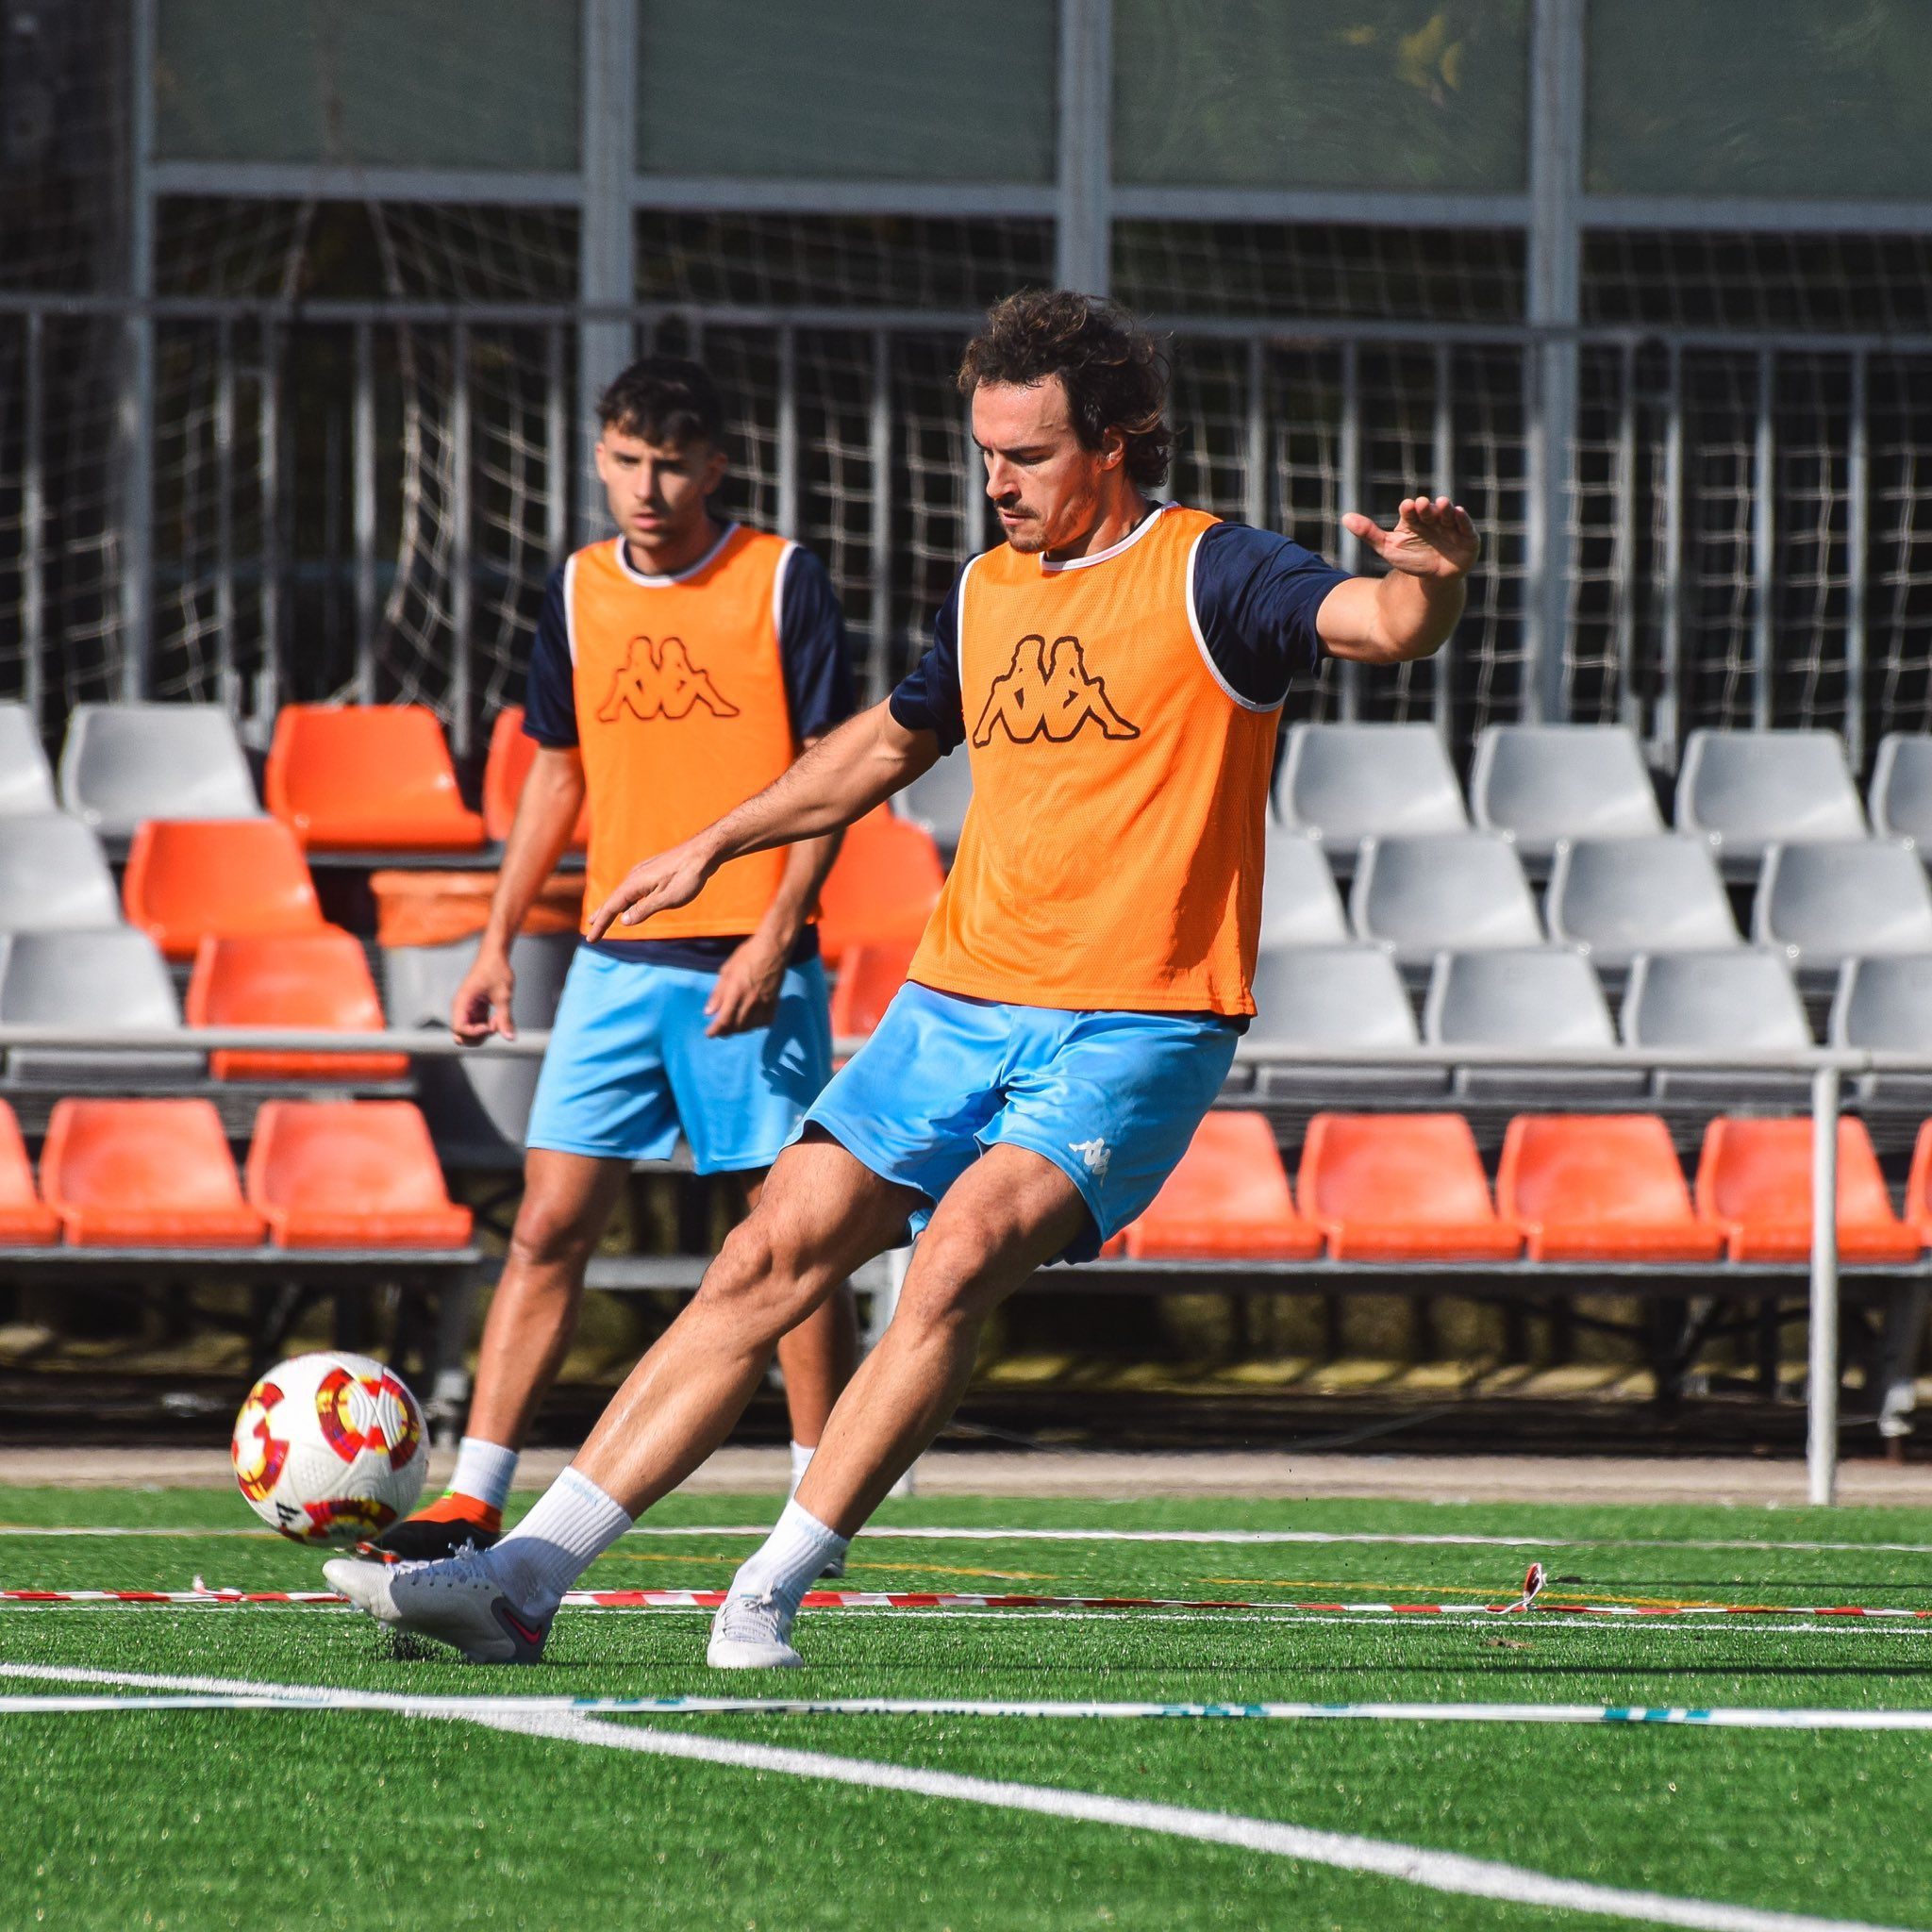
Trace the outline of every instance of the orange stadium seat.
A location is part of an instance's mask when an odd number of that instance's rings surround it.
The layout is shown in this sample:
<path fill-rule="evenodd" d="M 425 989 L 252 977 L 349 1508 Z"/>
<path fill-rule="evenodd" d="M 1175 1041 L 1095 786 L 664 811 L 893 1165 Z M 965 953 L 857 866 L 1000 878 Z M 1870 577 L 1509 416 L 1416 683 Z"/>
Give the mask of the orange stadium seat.
<path fill-rule="evenodd" d="M 1811 1120 L 1807 1117 L 1774 1119 L 1717 1118 L 1707 1129 L 1696 1178 L 1697 1211 L 1723 1233 L 1730 1258 L 1737 1261 L 1794 1261 L 1808 1257 L 1811 1241 Z M 1896 1216 L 1867 1130 L 1862 1121 L 1843 1117 L 1839 1121 L 1837 1220 L 1840 1258 L 1849 1264 L 1906 1263 L 1918 1258 L 1922 1236 Z"/>
<path fill-rule="evenodd" d="M 1523 1229 L 1530 1259 L 1539 1261 L 1709 1262 L 1719 1259 L 1724 1242 L 1718 1229 L 1696 1217 L 1676 1153 L 1663 1121 L 1649 1115 L 1519 1116 L 1507 1129 L 1496 1190 L 1499 1212 Z"/>
<path fill-rule="evenodd" d="M 325 925 L 306 859 L 291 832 L 273 818 L 223 821 L 149 821 L 138 827 L 131 841 L 123 886 L 124 906 L 129 922 L 146 932 L 170 960 L 191 960 L 205 935 L 313 932 Z"/>
<path fill-rule="evenodd" d="M 888 1006 L 904 984 L 917 941 L 871 942 L 850 946 L 841 960 L 830 1002 L 831 1027 L 835 1039 L 862 1039 L 874 1031 Z"/>
<path fill-rule="evenodd" d="M 523 731 L 524 708 L 516 706 L 499 712 L 492 726 L 482 783 L 482 816 L 487 838 L 499 842 L 508 839 L 526 776 L 534 760 L 537 744 Z M 579 814 L 570 841 L 573 849 L 582 850 L 589 841 L 588 803 Z"/>
<path fill-rule="evenodd" d="M 880 806 L 851 825 L 820 896 L 820 940 L 827 961 L 837 963 L 850 946 L 872 943 L 917 944 L 944 881 L 944 868 L 931 834 Z"/>
<path fill-rule="evenodd" d="M 236 1169 L 214 1106 L 206 1099 L 92 1100 L 67 1098 L 55 1104 L 41 1161 L 46 1201 L 60 1217 L 69 1243 L 87 1246 L 231 1247 L 258 1245 L 265 1224 L 242 1198 Z"/>
<path fill-rule="evenodd" d="M 1932 1247 L 1932 1120 L 1922 1126 L 1916 1141 L 1906 1193 L 1905 1218 L 1926 1246 Z"/>
<path fill-rule="evenodd" d="M 265 770 L 265 797 L 270 809 L 311 847 L 329 849 L 367 848 L 438 851 L 474 849 L 484 842 L 484 820 L 463 807 L 441 726 L 432 711 L 421 706 L 287 706 L 279 712 Z"/>
<path fill-rule="evenodd" d="M 424 1116 L 407 1101 L 268 1102 L 259 1109 L 246 1168 L 247 1200 L 266 1218 L 275 1244 L 289 1248 L 452 1248 L 466 1245 L 472 1231 L 471 1210 L 451 1203 Z"/>
<path fill-rule="evenodd" d="M 1318 1257 L 1324 1244 L 1321 1231 L 1298 1214 L 1267 1117 L 1253 1111 L 1212 1110 L 1204 1117 L 1185 1156 L 1143 1214 L 1125 1230 L 1125 1253 L 1130 1258 L 1147 1260 L 1232 1259 L 1301 1259 Z"/>
<path fill-rule="evenodd" d="M 314 933 L 205 937 L 197 952 L 185 1003 L 189 1026 L 271 1026 L 363 1032 L 383 1030 L 384 1014 L 361 943 L 346 931 L 327 926 Z M 409 1071 L 407 1057 L 395 1054 L 343 1055 L 273 1051 L 216 1051 L 210 1055 L 210 1071 L 216 1079 L 401 1079 Z"/>
<path fill-rule="evenodd" d="M 14 1113 L 5 1101 L 0 1099 L 0 1246 L 53 1245 L 60 1240 L 60 1218 L 38 1197 L 33 1171 Z"/>
<path fill-rule="evenodd" d="M 1344 1260 L 1502 1260 L 1517 1257 L 1522 1237 L 1494 1211 L 1473 1132 L 1460 1115 L 1350 1115 L 1323 1113 L 1310 1119 L 1296 1187 L 1303 1212 L 1324 1231 L 1332 1257 Z"/>

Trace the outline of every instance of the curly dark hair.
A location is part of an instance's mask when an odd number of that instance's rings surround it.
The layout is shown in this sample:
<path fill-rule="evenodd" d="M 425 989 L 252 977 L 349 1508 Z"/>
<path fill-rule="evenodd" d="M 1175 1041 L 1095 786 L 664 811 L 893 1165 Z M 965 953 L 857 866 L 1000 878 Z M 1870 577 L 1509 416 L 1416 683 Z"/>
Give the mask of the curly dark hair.
<path fill-rule="evenodd" d="M 724 416 L 720 395 L 708 373 L 695 361 L 670 356 L 649 356 L 625 368 L 600 395 L 597 407 L 600 425 L 653 443 L 677 447 L 697 442 L 723 448 Z"/>
<path fill-rule="evenodd" d="M 1174 433 L 1166 416 L 1170 366 L 1160 343 L 1118 303 L 1072 291 L 1025 289 L 1005 298 L 989 309 L 984 328 L 967 344 L 958 375 L 958 391 L 969 398 L 981 382 L 1030 386 L 1058 375 L 1064 388 L 1074 430 L 1085 448 L 1099 449 L 1109 428 L 1123 437 L 1126 474 L 1140 487 L 1158 486 L 1167 476 Z"/>

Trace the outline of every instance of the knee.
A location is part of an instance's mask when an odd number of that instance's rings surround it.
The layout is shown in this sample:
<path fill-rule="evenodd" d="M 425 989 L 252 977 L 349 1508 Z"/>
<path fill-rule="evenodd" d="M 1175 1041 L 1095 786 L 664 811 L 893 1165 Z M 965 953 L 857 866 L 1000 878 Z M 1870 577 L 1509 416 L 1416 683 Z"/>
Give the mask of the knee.
<path fill-rule="evenodd" d="M 999 1297 L 985 1282 L 989 1258 L 985 1244 L 970 1231 L 932 1228 L 921 1237 L 894 1319 L 935 1328 L 967 1325 L 980 1321 Z"/>
<path fill-rule="evenodd" d="M 812 1285 L 795 1249 L 776 1233 L 769 1217 L 756 1211 L 730 1231 L 699 1287 L 698 1299 L 708 1309 L 761 1325 L 774 1325 L 774 1333 L 782 1333 L 810 1302 Z"/>
<path fill-rule="evenodd" d="M 524 1267 L 551 1268 L 583 1263 L 596 1243 L 598 1231 L 576 1207 L 542 1191 L 527 1191 L 518 1210 L 509 1243 L 510 1257 Z"/>

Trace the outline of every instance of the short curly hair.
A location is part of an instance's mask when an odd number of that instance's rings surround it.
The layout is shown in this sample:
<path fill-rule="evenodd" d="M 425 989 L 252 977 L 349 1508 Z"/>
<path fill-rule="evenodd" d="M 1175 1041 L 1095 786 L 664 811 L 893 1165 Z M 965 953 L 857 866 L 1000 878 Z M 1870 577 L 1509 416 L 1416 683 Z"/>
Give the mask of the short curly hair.
<path fill-rule="evenodd" d="M 723 405 L 715 384 L 701 364 L 686 358 L 654 354 L 631 364 L 615 377 L 597 400 L 599 425 L 649 442 L 680 448 L 692 442 L 722 448 L 724 435 Z"/>
<path fill-rule="evenodd" d="M 1068 291 L 1027 289 L 1005 297 L 989 310 L 983 329 L 967 344 L 958 375 L 958 391 L 969 398 L 982 382 L 1029 387 L 1058 375 L 1066 391 L 1073 427 L 1085 448 L 1099 449 L 1109 428 L 1123 437 L 1126 473 L 1137 485 L 1153 488 L 1165 480 L 1169 466 L 1174 433 L 1167 417 L 1170 366 L 1160 343 L 1118 303 Z"/>

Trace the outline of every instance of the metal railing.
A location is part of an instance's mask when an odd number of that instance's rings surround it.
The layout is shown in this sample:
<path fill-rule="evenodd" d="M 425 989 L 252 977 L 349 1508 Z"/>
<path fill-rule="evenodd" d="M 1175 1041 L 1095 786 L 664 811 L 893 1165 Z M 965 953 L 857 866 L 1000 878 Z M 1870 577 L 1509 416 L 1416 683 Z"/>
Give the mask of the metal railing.
<path fill-rule="evenodd" d="M 1500 1067 L 1551 1071 L 1611 1068 L 1649 1071 L 1768 1072 L 1807 1075 L 1810 1079 L 1812 1238 L 1809 1257 L 1807 1462 L 1809 1500 L 1823 1507 L 1835 1501 L 1838 1460 L 1839 1358 L 1838 1126 L 1845 1077 L 1872 1074 L 1932 1074 L 1932 1058 L 1842 1048 L 1814 1048 L 1803 1052 L 1712 1051 L 1686 1048 L 1529 1048 L 1424 1045 L 1396 1049 L 1290 1047 L 1245 1040 L 1237 1047 L 1235 1065 L 1253 1069 L 1345 1067 Z M 395 1053 L 421 1058 L 526 1059 L 542 1056 L 551 1035 L 539 1029 L 469 1048 L 435 1028 L 351 1033 L 313 1029 L 235 1027 L 112 1029 L 0 1024 L 0 1052 L 13 1048 L 205 1051 L 260 1051 L 329 1054 Z M 841 1038 L 834 1045 L 841 1058 L 858 1051 L 864 1041 Z"/>

